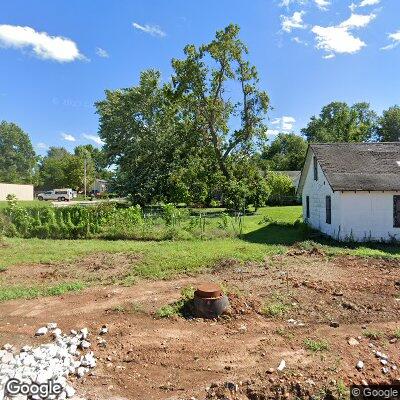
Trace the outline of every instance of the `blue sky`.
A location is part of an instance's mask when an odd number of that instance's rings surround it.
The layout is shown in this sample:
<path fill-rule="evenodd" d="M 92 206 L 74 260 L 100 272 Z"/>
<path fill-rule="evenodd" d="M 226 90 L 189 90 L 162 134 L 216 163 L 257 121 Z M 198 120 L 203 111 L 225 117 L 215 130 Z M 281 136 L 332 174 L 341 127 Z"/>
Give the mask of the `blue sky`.
<path fill-rule="evenodd" d="M 274 110 L 270 112 L 269 126 L 272 134 L 279 130 L 299 132 L 312 115 L 319 113 L 322 106 L 333 100 L 340 100 L 348 102 L 368 101 L 378 113 L 392 105 L 400 103 L 400 0 L 394 0 L 231 0 L 117 0 L 3 0 L 0 4 L 0 120 L 15 121 L 30 135 L 36 151 L 43 154 L 48 146 L 64 146 L 70 149 L 79 144 L 98 142 L 98 122 L 93 103 L 103 97 L 104 90 L 130 86 L 137 83 L 140 72 L 147 68 L 158 68 L 167 80 L 171 72 L 170 59 L 182 56 L 182 48 L 189 43 L 200 44 L 211 40 L 215 32 L 232 22 L 241 25 L 241 37 L 248 44 L 251 60 L 258 68 L 261 80 L 261 87 L 269 93 Z"/>

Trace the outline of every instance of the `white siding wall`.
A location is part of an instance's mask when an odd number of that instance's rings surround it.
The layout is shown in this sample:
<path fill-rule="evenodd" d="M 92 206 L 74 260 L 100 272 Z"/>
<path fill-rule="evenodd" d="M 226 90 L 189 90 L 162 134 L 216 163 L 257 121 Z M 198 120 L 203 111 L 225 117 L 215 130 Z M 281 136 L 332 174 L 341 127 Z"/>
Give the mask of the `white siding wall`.
<path fill-rule="evenodd" d="M 34 191 L 33 189 L 33 185 L 24 185 L 14 184 L 0 183 L 0 201 L 2 201 L 6 200 L 7 195 L 12 194 L 16 196 L 18 200 L 33 200 L 33 195 Z"/>
<path fill-rule="evenodd" d="M 333 192 L 322 170 L 318 164 L 318 181 L 314 181 L 313 157 L 311 150 L 306 161 L 306 174 L 302 193 L 303 215 L 304 220 L 312 227 L 338 240 L 372 241 L 389 241 L 393 239 L 400 240 L 400 228 L 393 228 L 393 195 L 400 195 L 400 192 Z M 330 225 L 326 223 L 326 210 L 325 199 L 327 195 L 331 196 L 332 217 Z M 308 195 L 310 200 L 310 219 L 306 219 L 306 199 Z"/>
<path fill-rule="evenodd" d="M 351 237 L 355 240 L 360 241 L 373 240 L 382 241 L 388 241 L 394 238 L 400 241 L 400 228 L 393 228 L 393 195 L 400 195 L 400 192 L 344 192 L 341 197 L 342 209 L 342 222 L 341 239 L 345 240 Z"/>
<path fill-rule="evenodd" d="M 322 170 L 318 163 L 318 180 L 314 181 L 313 160 L 313 155 L 310 151 L 311 157 L 306 162 L 308 165 L 308 169 L 305 180 L 302 193 L 303 215 L 304 220 L 312 227 L 332 237 L 337 238 L 340 232 L 341 214 L 340 192 L 333 192 Z M 331 196 L 331 224 L 326 224 L 326 196 Z M 307 221 L 306 215 L 306 196 L 309 196 L 310 200 L 310 217 Z"/>

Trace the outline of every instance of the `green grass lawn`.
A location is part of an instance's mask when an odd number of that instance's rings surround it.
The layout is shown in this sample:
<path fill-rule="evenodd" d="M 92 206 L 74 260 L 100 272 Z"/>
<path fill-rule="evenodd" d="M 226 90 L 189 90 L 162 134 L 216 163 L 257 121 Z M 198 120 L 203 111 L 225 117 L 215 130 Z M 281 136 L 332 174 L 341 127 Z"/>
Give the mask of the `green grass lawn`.
<path fill-rule="evenodd" d="M 31 201 L 19 201 L 19 203 L 23 206 L 31 207 L 34 206 L 34 207 L 39 206 L 49 206 L 52 204 L 49 202 L 41 201 L 37 200 L 33 200 Z M 0 201 L 0 209 L 3 209 L 7 207 L 8 206 L 8 202 L 6 201 Z"/>
<path fill-rule="evenodd" d="M 156 242 L 148 241 L 116 241 L 94 240 L 53 240 L 31 239 L 6 239 L 7 246 L 0 249 L 0 266 L 6 268 L 15 265 L 60 262 L 70 262 L 79 257 L 98 252 L 133 252 L 142 255 L 142 259 L 135 268 L 131 275 L 149 278 L 167 278 L 177 273 L 194 272 L 215 262 L 220 259 L 227 258 L 233 258 L 241 261 L 252 260 L 262 260 L 266 255 L 282 253 L 286 250 L 286 246 L 278 245 L 266 245 L 248 242 L 235 238 L 209 240 L 163 241 Z"/>
<path fill-rule="evenodd" d="M 94 240 L 52 240 L 9 238 L 4 240 L 6 246 L 0 247 L 0 270 L 15 265 L 62 262 L 66 263 L 97 252 L 132 252 L 141 255 L 140 260 L 133 266 L 129 275 L 119 284 L 132 284 L 137 278 L 166 279 L 178 274 L 196 273 L 214 264 L 222 259 L 235 259 L 239 261 L 261 261 L 268 255 L 285 253 L 290 245 L 297 243 L 304 247 L 318 245 L 327 255 L 348 254 L 360 256 L 385 257 L 389 258 L 400 257 L 400 247 L 385 245 L 345 245 L 314 237 L 302 226 L 289 226 L 260 223 L 265 216 L 278 222 L 292 223 L 301 217 L 301 206 L 267 207 L 260 209 L 255 215 L 245 216 L 243 224 L 243 235 L 239 238 L 221 238 L 208 240 L 164 241 L 118 241 Z M 29 298 L 46 295 L 59 294 L 73 290 L 79 290 L 86 286 L 88 282 L 61 282 L 54 286 L 37 287 L 9 286 L 0 273 L 0 300 L 25 297 Z M 310 238 L 316 242 L 310 242 Z"/>

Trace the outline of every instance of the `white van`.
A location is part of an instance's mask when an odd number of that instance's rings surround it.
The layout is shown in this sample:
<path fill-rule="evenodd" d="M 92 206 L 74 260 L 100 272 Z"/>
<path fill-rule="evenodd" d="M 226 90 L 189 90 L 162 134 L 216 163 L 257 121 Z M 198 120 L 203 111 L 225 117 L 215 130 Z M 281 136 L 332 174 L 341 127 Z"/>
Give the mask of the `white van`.
<path fill-rule="evenodd" d="M 73 199 L 73 190 L 68 188 L 66 189 L 55 189 L 53 190 L 40 193 L 37 195 L 37 199 L 40 201 L 46 200 L 69 201 Z"/>

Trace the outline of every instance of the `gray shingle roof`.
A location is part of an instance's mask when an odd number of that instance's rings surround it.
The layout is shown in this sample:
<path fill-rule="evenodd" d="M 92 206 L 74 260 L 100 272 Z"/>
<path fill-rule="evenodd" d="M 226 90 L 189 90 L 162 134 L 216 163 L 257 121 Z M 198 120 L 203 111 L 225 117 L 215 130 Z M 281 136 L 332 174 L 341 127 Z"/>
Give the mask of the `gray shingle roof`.
<path fill-rule="evenodd" d="M 311 144 L 310 147 L 317 159 L 327 179 L 333 190 L 339 190 L 350 191 L 354 190 L 367 191 L 400 191 L 400 142 L 394 143 L 344 143 L 322 144 Z"/>

